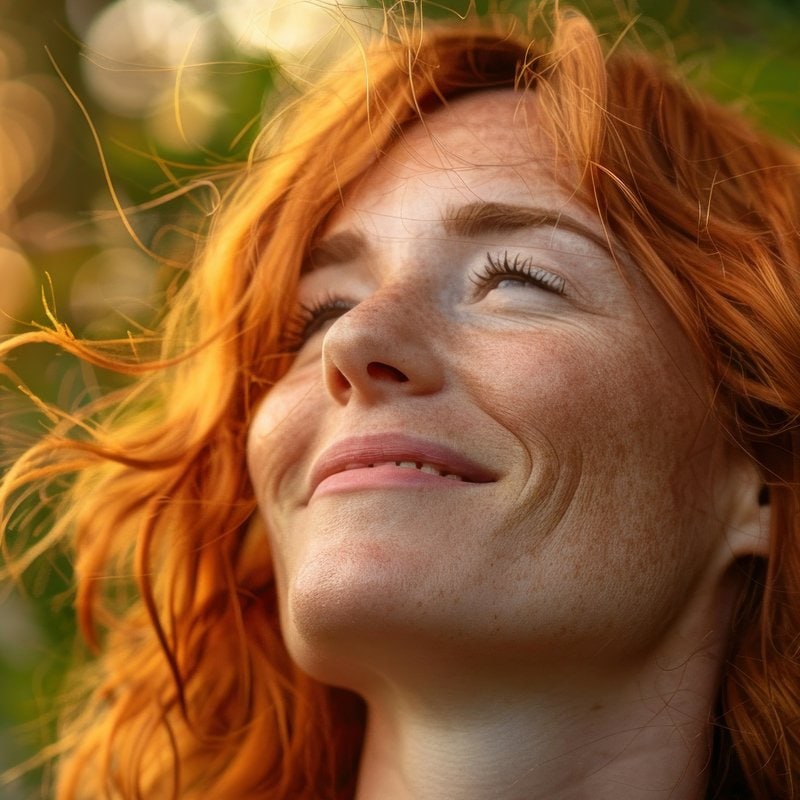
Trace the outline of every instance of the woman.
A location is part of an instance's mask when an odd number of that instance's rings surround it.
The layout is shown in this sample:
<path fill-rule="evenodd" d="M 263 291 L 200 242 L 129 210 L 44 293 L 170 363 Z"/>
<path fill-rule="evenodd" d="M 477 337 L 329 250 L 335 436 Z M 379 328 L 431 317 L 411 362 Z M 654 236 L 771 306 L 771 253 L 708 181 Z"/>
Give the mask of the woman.
<path fill-rule="evenodd" d="M 9 502 L 43 479 L 78 472 L 57 522 L 41 547 L 66 537 L 75 545 L 76 605 L 83 634 L 97 656 L 76 685 L 92 689 L 65 721 L 58 797 L 152 798 L 790 798 L 799 776 L 800 631 L 797 421 L 800 408 L 800 157 L 753 131 L 742 119 L 693 94 L 652 59 L 620 43 L 607 57 L 585 18 L 556 13 L 551 41 L 543 43 L 484 26 L 397 31 L 343 67 L 271 127 L 211 235 L 207 251 L 168 311 L 161 359 L 144 365 L 116 350 L 74 341 L 64 329 L 17 340 L 48 339 L 95 363 L 142 374 L 135 391 L 70 440 L 61 429 L 18 461 L 4 481 Z"/>

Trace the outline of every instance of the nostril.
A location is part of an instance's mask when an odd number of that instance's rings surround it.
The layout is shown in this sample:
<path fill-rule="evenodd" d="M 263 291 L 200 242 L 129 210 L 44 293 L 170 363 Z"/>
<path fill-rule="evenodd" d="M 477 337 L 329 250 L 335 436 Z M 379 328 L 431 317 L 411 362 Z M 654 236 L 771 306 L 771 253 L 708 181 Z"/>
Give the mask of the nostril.
<path fill-rule="evenodd" d="M 379 362 L 370 362 L 367 366 L 367 372 L 371 379 L 399 382 L 407 382 L 409 379 L 402 371 L 392 366 Z"/>

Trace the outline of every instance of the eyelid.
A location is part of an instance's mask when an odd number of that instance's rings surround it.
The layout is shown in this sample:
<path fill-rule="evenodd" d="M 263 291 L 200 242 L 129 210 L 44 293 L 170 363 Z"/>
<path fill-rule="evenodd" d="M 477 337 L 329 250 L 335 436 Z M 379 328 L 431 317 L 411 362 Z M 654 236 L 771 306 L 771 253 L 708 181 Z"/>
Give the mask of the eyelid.
<path fill-rule="evenodd" d="M 299 302 L 297 308 L 286 322 L 283 340 L 283 347 L 290 352 L 297 352 L 312 338 L 327 321 L 334 320 L 354 307 L 356 302 L 329 292 L 307 303 Z"/>
<path fill-rule="evenodd" d="M 532 257 L 524 257 L 518 253 L 511 257 L 506 249 L 501 256 L 487 252 L 484 265 L 472 273 L 471 280 L 476 287 L 485 293 L 494 289 L 492 282 L 507 278 L 520 277 L 544 290 L 560 296 L 566 296 L 566 282 L 563 276 L 535 264 Z"/>

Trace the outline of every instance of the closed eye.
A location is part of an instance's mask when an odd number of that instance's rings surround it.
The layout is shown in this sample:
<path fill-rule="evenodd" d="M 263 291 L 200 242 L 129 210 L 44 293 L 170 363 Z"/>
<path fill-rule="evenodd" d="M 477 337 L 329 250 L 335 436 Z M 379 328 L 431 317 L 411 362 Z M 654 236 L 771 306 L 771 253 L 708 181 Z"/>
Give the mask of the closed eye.
<path fill-rule="evenodd" d="M 286 332 L 284 336 L 284 347 L 290 352 L 297 352 L 312 338 L 317 334 L 323 332 L 331 322 L 337 319 L 352 308 L 356 303 L 346 299 L 329 294 L 307 305 L 301 303 L 298 309 L 286 324 Z"/>
<path fill-rule="evenodd" d="M 471 275 L 471 282 L 478 288 L 480 298 L 484 296 L 494 289 L 501 288 L 504 284 L 528 286 L 545 290 L 561 296 L 565 295 L 565 281 L 563 277 L 535 265 L 531 258 L 523 258 L 519 253 L 510 258 L 507 250 L 500 256 L 487 253 L 485 265 Z"/>

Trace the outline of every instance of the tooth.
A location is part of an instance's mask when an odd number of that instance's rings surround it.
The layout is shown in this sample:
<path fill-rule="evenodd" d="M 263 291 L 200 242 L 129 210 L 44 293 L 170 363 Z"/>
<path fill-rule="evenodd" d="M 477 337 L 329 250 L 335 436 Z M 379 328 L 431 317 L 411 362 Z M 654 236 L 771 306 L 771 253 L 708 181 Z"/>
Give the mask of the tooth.
<path fill-rule="evenodd" d="M 375 462 L 364 465 L 355 463 L 345 465 L 344 469 L 347 470 L 365 468 L 373 468 L 391 465 L 407 469 L 415 469 L 422 472 L 443 477 L 450 480 L 461 481 L 464 479 L 459 475 L 446 472 L 440 468 L 434 466 L 423 462 L 409 461 L 397 461 Z"/>

